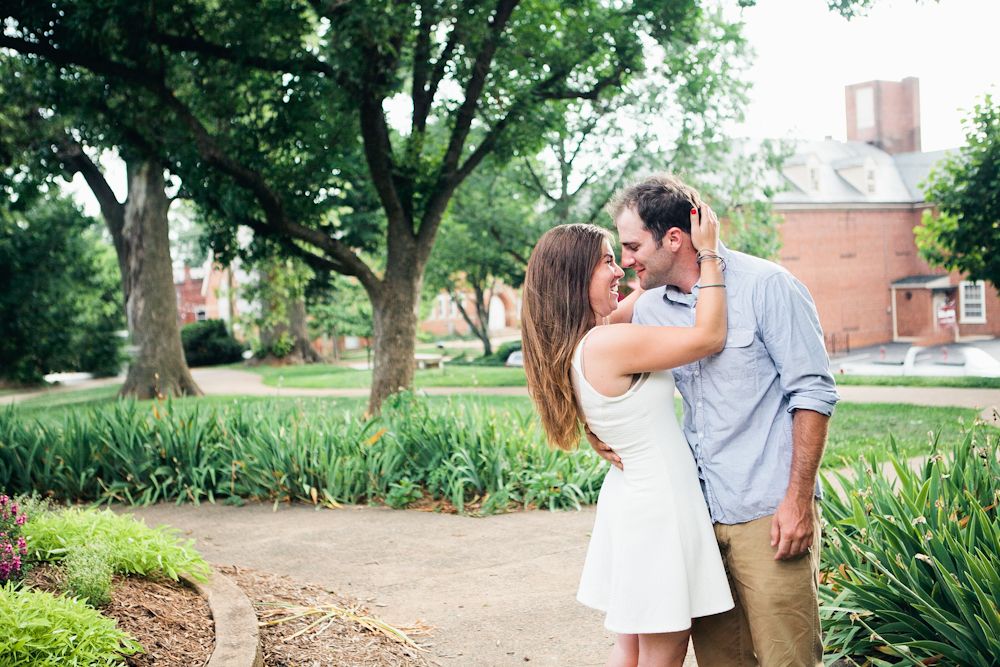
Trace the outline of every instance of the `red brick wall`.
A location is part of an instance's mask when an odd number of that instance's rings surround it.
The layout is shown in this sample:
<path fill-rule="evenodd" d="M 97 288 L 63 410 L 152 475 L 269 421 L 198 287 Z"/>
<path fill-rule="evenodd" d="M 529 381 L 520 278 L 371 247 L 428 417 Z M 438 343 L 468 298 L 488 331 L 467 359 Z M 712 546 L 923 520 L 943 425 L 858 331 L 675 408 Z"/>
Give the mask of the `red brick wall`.
<path fill-rule="evenodd" d="M 890 283 L 906 276 L 936 273 L 917 255 L 912 229 L 919 221 L 921 213 L 912 209 L 843 209 L 839 210 L 783 210 L 784 222 L 781 229 L 783 246 L 778 260 L 807 286 L 816 302 L 820 320 L 829 343 L 835 338 L 837 352 L 842 351 L 848 341 L 851 348 L 892 341 L 892 328 Z"/>
<path fill-rule="evenodd" d="M 915 78 L 910 77 L 898 82 L 892 81 L 874 81 L 846 86 L 845 93 L 848 140 L 872 143 L 891 154 L 920 151 L 919 81 Z M 857 128 L 856 102 L 857 90 L 872 87 L 874 104 L 874 126 L 869 128 Z"/>
<path fill-rule="evenodd" d="M 896 290 L 897 322 L 897 332 L 900 337 L 913 337 L 924 336 L 933 332 L 933 320 L 932 291 L 927 289 L 915 289 L 905 288 Z"/>

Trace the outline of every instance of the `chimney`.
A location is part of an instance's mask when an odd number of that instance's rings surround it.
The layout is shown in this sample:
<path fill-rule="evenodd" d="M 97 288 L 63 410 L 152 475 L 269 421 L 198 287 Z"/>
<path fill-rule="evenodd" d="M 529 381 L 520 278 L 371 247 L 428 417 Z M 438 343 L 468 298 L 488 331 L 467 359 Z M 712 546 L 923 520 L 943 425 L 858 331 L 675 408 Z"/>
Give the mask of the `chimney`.
<path fill-rule="evenodd" d="M 873 145 L 891 154 L 919 152 L 921 148 L 919 104 L 919 80 L 914 77 L 908 77 L 899 82 L 879 80 L 850 85 L 845 88 L 846 104 L 847 136 L 848 141 L 862 141 Z"/>

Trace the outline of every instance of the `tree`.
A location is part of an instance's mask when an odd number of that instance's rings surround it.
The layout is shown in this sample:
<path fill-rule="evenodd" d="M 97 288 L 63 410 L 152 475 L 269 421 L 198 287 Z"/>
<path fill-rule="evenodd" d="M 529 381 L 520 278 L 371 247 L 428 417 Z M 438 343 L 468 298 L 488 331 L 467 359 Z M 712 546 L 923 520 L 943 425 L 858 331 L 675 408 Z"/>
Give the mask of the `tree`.
<path fill-rule="evenodd" d="M 61 176 L 82 175 L 98 201 L 118 258 L 127 325 L 134 352 L 120 395 L 141 398 L 200 393 L 185 362 L 181 345 L 169 249 L 167 212 L 170 205 L 162 163 L 147 150 L 142 141 L 118 129 L 113 105 L 126 103 L 114 94 L 105 95 L 98 80 L 86 74 L 65 81 L 31 60 L 0 56 L 0 89 L 3 93 L 5 112 L 0 118 L 0 133 L 8 138 L 2 156 L 7 174 L 15 174 L 4 183 L 9 194 L 37 188 Z M 127 163 L 128 193 L 125 202 L 119 202 L 96 159 L 84 149 L 86 143 L 118 148 Z"/>
<path fill-rule="evenodd" d="M 18 383 L 38 383 L 46 373 L 61 371 L 88 371 L 100 375 L 115 375 L 123 362 L 117 330 L 125 325 L 117 295 L 120 289 L 113 249 L 101 240 L 96 221 L 85 216 L 67 198 L 51 197 L 34 203 L 23 210 L 0 209 L 0 380 Z"/>
<path fill-rule="evenodd" d="M 306 292 L 306 302 L 311 315 L 310 328 L 315 335 L 325 335 L 333 339 L 335 359 L 339 353 L 338 338 L 345 336 L 371 338 L 373 334 L 371 306 L 363 289 L 356 279 L 346 277 L 335 274 L 325 274 L 310 282 Z"/>
<path fill-rule="evenodd" d="M 709 100 L 717 78 L 688 79 L 694 48 L 704 40 L 705 16 L 693 0 L 573 3 L 569 5 L 511 1 L 350 3 L 315 0 L 306 3 L 180 2 L 154 5 L 116 0 L 35 3 L 25 0 L 15 4 L 0 46 L 42 57 L 71 77 L 81 68 L 99 75 L 111 91 L 129 91 L 130 106 L 117 118 L 159 149 L 199 202 L 263 234 L 273 236 L 311 263 L 359 279 L 373 303 L 376 362 L 370 405 L 375 410 L 386 395 L 412 383 L 417 301 L 425 268 L 447 206 L 459 185 L 490 155 L 501 161 L 537 150 L 544 132 L 556 125 L 568 100 L 607 99 L 644 66 L 644 39 L 661 45 L 665 70 Z M 396 128 L 389 122 L 389 106 L 406 102 L 410 119 Z M 156 125 L 132 123 L 134 109 L 156 108 Z M 335 224 L 327 213 L 345 204 L 352 210 Z M 242 195 L 218 186 L 223 182 L 240 186 Z M 365 261 L 364 252 L 372 252 L 376 262 Z"/>
<path fill-rule="evenodd" d="M 510 287 L 518 287 L 522 282 L 526 264 L 525 260 L 537 238 L 536 196 L 510 182 L 503 169 L 491 164 L 484 167 L 471 176 L 457 193 L 447 214 L 427 267 L 427 285 L 434 291 L 443 290 L 447 292 L 473 334 L 483 343 L 485 356 L 493 353 L 489 333 L 489 309 L 498 281 Z M 466 294 L 471 291 L 472 313 L 466 303 Z"/>
<path fill-rule="evenodd" d="M 986 95 L 981 103 L 976 104 L 964 124 L 966 131 L 966 145 L 947 156 L 932 169 L 925 185 L 925 199 L 937 206 L 937 215 L 928 210 L 924 212 L 922 226 L 914 228 L 916 243 L 923 257 L 931 264 L 969 274 L 970 279 L 990 281 L 995 287 L 1000 285 L 1000 258 L 996 255 L 1000 244 L 1000 105 L 994 103 L 990 95 Z"/>
<path fill-rule="evenodd" d="M 283 363 L 308 363 L 320 361 L 320 356 L 313 348 L 308 330 L 305 297 L 306 287 L 315 274 L 299 260 L 275 254 L 254 259 L 253 266 L 257 277 L 253 284 L 248 286 L 247 297 L 257 302 L 261 310 L 251 318 L 259 333 L 259 344 L 256 351 L 257 360 L 266 362 L 279 361 Z"/>
<path fill-rule="evenodd" d="M 698 175 L 693 180 L 702 190 L 702 195 L 708 200 L 724 222 L 724 242 L 730 248 L 756 256 L 775 260 L 780 250 L 780 219 L 774 214 L 771 199 L 783 186 L 780 182 L 780 168 L 793 151 L 792 145 L 786 142 L 765 141 L 753 149 L 738 143 L 725 142 L 725 149 L 720 150 L 711 173 Z"/>

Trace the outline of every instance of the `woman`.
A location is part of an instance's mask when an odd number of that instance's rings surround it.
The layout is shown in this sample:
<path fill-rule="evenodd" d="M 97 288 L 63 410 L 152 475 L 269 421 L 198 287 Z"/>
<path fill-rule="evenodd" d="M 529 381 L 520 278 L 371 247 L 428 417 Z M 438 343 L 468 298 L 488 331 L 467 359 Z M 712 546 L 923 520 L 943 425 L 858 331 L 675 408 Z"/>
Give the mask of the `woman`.
<path fill-rule="evenodd" d="M 629 321 L 633 298 L 619 305 L 617 284 L 624 271 L 616 264 L 609 232 L 592 225 L 571 224 L 555 227 L 543 236 L 530 257 L 523 290 L 522 329 L 524 357 L 529 389 L 551 444 L 567 450 L 579 443 L 581 421 L 620 455 L 625 470 L 609 469 L 599 496 L 597 513 L 577 598 L 586 605 L 606 612 L 605 626 L 618 635 L 607 664 L 612 667 L 683 664 L 692 618 L 727 611 L 733 603 L 692 456 L 672 409 L 674 386 L 670 369 L 721 351 L 726 339 L 726 302 L 715 215 L 706 206 L 702 217 L 693 202 L 691 212 L 691 241 L 698 251 L 701 274 L 694 327 L 645 327 L 611 320 Z"/>

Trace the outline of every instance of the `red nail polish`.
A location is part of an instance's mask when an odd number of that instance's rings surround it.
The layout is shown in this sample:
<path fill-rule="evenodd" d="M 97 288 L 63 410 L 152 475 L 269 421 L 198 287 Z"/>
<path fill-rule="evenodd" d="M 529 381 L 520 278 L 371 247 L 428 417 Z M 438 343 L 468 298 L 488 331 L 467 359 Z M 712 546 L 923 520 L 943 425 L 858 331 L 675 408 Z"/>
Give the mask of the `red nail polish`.
<path fill-rule="evenodd" d="M 697 209 L 693 208 L 691 210 L 691 215 L 696 215 L 697 213 Z"/>

